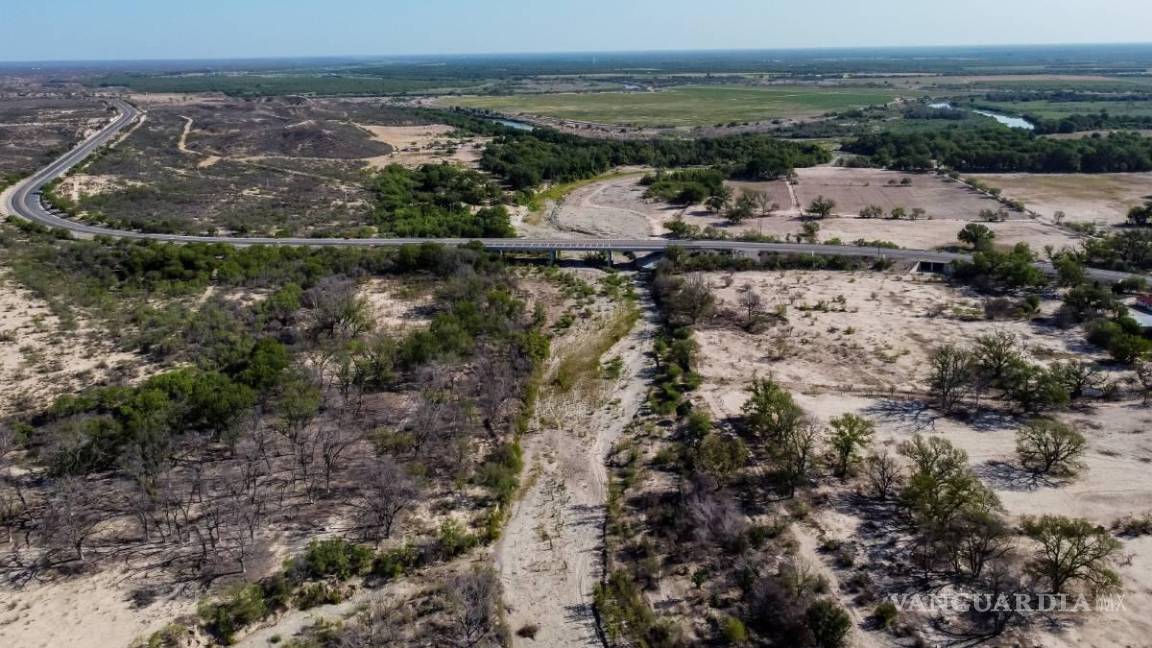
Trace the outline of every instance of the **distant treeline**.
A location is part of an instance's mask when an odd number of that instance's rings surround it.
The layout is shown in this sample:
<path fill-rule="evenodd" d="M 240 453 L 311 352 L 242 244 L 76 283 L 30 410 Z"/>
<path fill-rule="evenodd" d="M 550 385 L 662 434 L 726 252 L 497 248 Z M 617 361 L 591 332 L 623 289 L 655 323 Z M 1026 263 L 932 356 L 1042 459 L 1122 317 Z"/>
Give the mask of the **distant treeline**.
<path fill-rule="evenodd" d="M 1137 91 L 1131 92 L 1086 92 L 1082 90 L 1027 90 L 1009 91 L 1005 90 L 984 94 L 984 100 L 998 102 L 1027 102 L 1034 101 L 1057 102 L 1147 102 L 1152 101 L 1152 92 Z"/>
<path fill-rule="evenodd" d="M 1003 128 L 961 129 L 916 133 L 899 133 L 883 132 L 864 135 L 844 146 L 844 150 L 869 157 L 874 165 L 903 170 L 926 170 L 934 167 L 934 162 L 942 166 L 968 172 L 1098 173 L 1121 172 L 1142 172 L 1152 170 L 1152 140 L 1132 133 L 1115 133 L 1105 137 L 1095 136 L 1077 140 L 1056 140 L 1037 137 L 1032 133 Z"/>
<path fill-rule="evenodd" d="M 544 128 L 528 131 L 505 126 L 492 119 L 462 109 L 444 110 L 413 109 L 412 113 L 423 119 L 449 125 L 469 132 L 496 138 L 485 149 L 480 164 L 483 169 L 501 178 L 514 190 L 533 189 L 545 182 L 564 183 L 595 177 L 618 166 L 639 165 L 667 168 L 699 166 L 716 167 L 728 177 L 751 180 L 773 179 L 787 174 L 794 169 L 826 163 L 832 160 L 830 151 L 817 144 L 786 141 L 762 134 L 742 134 L 710 139 L 662 139 L 621 141 L 590 138 Z"/>
<path fill-rule="evenodd" d="M 202 74 L 168 75 L 116 74 L 104 76 L 89 82 L 96 87 L 125 87 L 138 92 L 163 93 L 194 93 L 219 92 L 234 97 L 265 97 L 289 95 L 331 95 L 376 96 L 426 91 L 444 88 L 456 88 L 474 86 L 475 82 L 462 79 L 387 78 L 383 77 L 342 74 L 319 74 Z"/>
<path fill-rule="evenodd" d="M 1071 115 L 1056 119 L 1049 119 L 1024 112 L 1023 117 L 1035 125 L 1037 134 L 1049 134 L 1072 133 L 1099 130 L 1125 130 L 1152 129 L 1152 115 L 1116 115 L 1103 112 Z"/>

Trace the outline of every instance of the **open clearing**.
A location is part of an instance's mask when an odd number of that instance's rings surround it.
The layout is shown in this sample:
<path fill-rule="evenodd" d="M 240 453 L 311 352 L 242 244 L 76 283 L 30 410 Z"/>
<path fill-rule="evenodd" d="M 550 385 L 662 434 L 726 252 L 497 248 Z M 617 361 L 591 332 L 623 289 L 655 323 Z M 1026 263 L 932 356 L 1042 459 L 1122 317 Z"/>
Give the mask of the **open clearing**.
<path fill-rule="evenodd" d="M 875 204 L 888 212 L 900 206 L 910 213 L 914 208 L 925 209 L 927 217 L 956 220 L 976 220 L 982 209 L 999 209 L 999 204 L 993 199 L 963 185 L 938 176 L 927 174 L 911 174 L 873 169 L 859 169 L 824 166 L 797 170 L 799 181 L 794 188 L 801 207 L 805 208 L 820 195 L 836 201 L 834 213 L 854 217 L 865 207 Z M 902 185 L 905 180 L 911 184 Z"/>
<path fill-rule="evenodd" d="M 1087 221 L 1111 224 L 1124 223 L 1130 208 L 1141 204 L 1152 194 L 1152 173 L 1133 173 L 1129 174 L 1025 174 L 973 175 L 991 186 L 1000 187 L 1006 197 L 1022 201 L 1032 210 L 1049 217 L 1062 210 L 1069 221 Z"/>
<path fill-rule="evenodd" d="M 875 170 L 820 167 L 797 170 L 801 183 L 794 188 L 798 197 L 823 195 L 837 199 L 837 211 L 845 216 L 820 220 L 819 240 L 826 241 L 837 238 L 844 242 L 884 240 L 912 250 L 957 245 L 956 235 L 967 222 L 975 221 L 981 209 L 998 209 L 999 203 L 959 183 L 950 183 L 931 175 L 912 175 L 913 186 L 898 185 L 905 174 Z M 785 181 L 728 183 L 736 190 L 765 192 L 781 209 L 771 217 L 751 219 L 735 226 L 699 205 L 686 208 L 643 198 L 645 191 L 637 175 L 625 175 L 585 185 L 573 190 L 558 205 L 545 209 L 541 224 L 519 223 L 519 234 L 526 236 L 641 238 L 668 235 L 667 224 L 677 218 L 701 228 L 711 226 L 735 236 L 746 233 L 772 235 L 782 240 L 802 233 L 801 210 L 794 204 Z M 995 232 L 1000 246 L 1026 242 L 1036 250 L 1047 246 L 1078 248 L 1078 240 L 1073 233 L 1023 217 L 987 225 Z M 889 210 L 894 206 L 925 208 L 932 220 L 856 219 L 860 206 L 878 204 Z M 841 207 L 840 199 L 851 209 Z"/>
<path fill-rule="evenodd" d="M 47 406 L 57 395 L 73 392 L 97 384 L 116 373 L 121 380 L 134 378 L 142 359 L 132 354 L 116 351 L 108 337 L 97 330 L 72 322 L 68 327 L 49 309 L 48 305 L 28 291 L 17 287 L 4 277 L 0 277 L 0 383 L 4 384 L 0 397 L 0 415 L 9 415 L 19 409 Z"/>
<path fill-rule="evenodd" d="M 757 336 L 732 327 L 703 329 L 697 332 L 704 382 L 699 396 L 718 420 L 738 415 L 748 395 L 744 390 L 753 377 L 771 375 L 793 393 L 798 403 L 821 421 L 852 411 L 877 422 L 874 447 L 889 447 L 918 433 L 941 435 L 968 452 L 972 469 L 997 492 L 1009 517 L 1044 514 L 1080 515 L 1105 527 L 1120 517 L 1143 514 L 1152 498 L 1152 476 L 1146 468 L 1152 460 L 1152 411 L 1134 401 L 1100 403 L 1060 413 L 1057 417 L 1082 429 L 1089 441 L 1080 478 L 1066 485 L 1030 482 L 1014 467 L 1015 433 L 1024 420 L 1004 413 L 989 414 L 966 423 L 944 418 L 923 403 L 927 355 L 940 344 L 969 342 L 977 335 L 998 331 L 1013 333 L 1034 361 L 1049 362 L 1073 357 L 1096 361 L 1103 357 L 1084 345 L 1082 334 L 1024 322 L 989 322 L 967 316 L 980 302 L 974 295 L 917 275 L 791 271 L 704 275 L 716 289 L 722 308 L 738 309 L 739 292 L 746 284 L 761 295 L 769 313 L 778 305 L 787 306 L 787 321 Z M 1083 621 L 1053 628 L 1038 625 L 1028 630 L 1036 637 L 1021 644 L 1054 647 L 1143 645 L 1152 627 L 1143 611 L 1151 604 L 1152 540 L 1124 539 L 1125 564 L 1120 567 L 1127 609 L 1083 617 Z M 809 536 L 855 543 L 871 556 L 889 556 L 869 561 L 867 570 L 894 558 L 881 530 L 867 524 L 851 491 L 831 482 L 820 487 L 829 504 L 816 513 L 809 524 L 796 528 L 802 547 Z M 843 582 L 853 570 L 836 566 L 828 554 L 811 555 Z M 891 645 L 891 637 L 862 627 L 869 644 Z M 869 608 L 857 608 L 855 617 L 867 616 Z M 1042 308 L 1050 314 L 1056 303 L 1049 301 Z M 853 606 L 849 596 L 840 596 L 843 604 Z M 806 309 L 822 303 L 831 308 Z M 1111 379 L 1124 377 L 1111 369 Z"/>
<path fill-rule="evenodd" d="M 811 116 L 865 106 L 890 103 L 898 94 L 889 90 L 806 86 L 739 87 L 719 86 L 685 86 L 653 92 L 521 95 L 494 97 L 450 97 L 439 100 L 444 105 L 488 109 L 510 114 L 540 115 L 580 121 L 640 126 L 705 126 L 728 122 L 743 122 Z"/>
<path fill-rule="evenodd" d="M 393 150 L 390 154 L 366 159 L 369 166 L 378 168 L 393 164 L 415 167 L 420 165 L 448 161 L 467 166 L 476 166 L 482 154 L 484 145 L 490 138 L 468 137 L 448 137 L 457 129 L 441 124 L 410 126 L 386 126 L 366 124 L 356 124 L 371 134 L 376 141 L 386 144 Z"/>

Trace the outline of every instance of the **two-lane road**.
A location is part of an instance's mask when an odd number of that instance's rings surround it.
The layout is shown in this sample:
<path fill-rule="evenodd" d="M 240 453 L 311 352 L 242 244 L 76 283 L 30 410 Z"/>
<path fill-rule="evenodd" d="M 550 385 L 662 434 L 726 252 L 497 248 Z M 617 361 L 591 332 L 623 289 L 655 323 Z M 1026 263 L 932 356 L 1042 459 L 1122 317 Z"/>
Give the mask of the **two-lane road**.
<path fill-rule="evenodd" d="M 239 246 L 261 245 L 328 246 L 348 247 L 397 246 L 429 241 L 449 245 L 467 244 L 473 239 L 428 239 L 366 238 L 344 239 L 198 236 L 148 233 L 119 230 L 77 222 L 49 210 L 42 202 L 40 193 L 44 186 L 62 176 L 98 149 L 107 144 L 139 117 L 141 111 L 125 101 L 114 99 L 110 102 L 120 113 L 113 121 L 47 167 L 19 183 L 7 193 L 2 207 L 6 213 L 51 227 L 64 229 L 82 237 L 103 236 L 118 238 L 151 240 L 176 243 L 220 243 Z M 664 239 L 514 239 L 479 239 L 486 249 L 495 251 L 524 252 L 584 251 L 589 252 L 659 252 L 674 246 L 686 249 L 739 252 L 754 255 L 760 252 L 856 257 L 885 257 L 890 259 L 942 263 L 971 258 L 967 255 L 933 251 L 794 243 L 758 243 L 735 241 L 672 241 Z M 1089 276 L 1102 281 L 1115 282 L 1134 275 L 1114 271 L 1090 269 Z M 1054 272 L 1050 264 L 1037 262 L 1038 267 L 1050 274 Z"/>

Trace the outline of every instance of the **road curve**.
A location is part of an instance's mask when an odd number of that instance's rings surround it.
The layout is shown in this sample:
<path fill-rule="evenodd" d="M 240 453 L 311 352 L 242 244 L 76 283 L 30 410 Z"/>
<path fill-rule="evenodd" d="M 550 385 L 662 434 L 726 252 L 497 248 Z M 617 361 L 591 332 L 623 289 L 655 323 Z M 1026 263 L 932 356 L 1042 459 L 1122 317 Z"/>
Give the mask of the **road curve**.
<path fill-rule="evenodd" d="M 82 237 L 105 236 L 115 238 L 181 243 L 212 243 L 238 246 L 275 245 L 322 247 L 361 247 L 396 246 L 435 241 L 448 246 L 470 243 L 476 239 L 348 238 L 300 238 L 203 236 L 148 233 L 120 230 L 78 222 L 44 206 L 40 194 L 44 186 L 64 175 L 98 149 L 107 144 L 142 114 L 135 106 L 118 98 L 109 101 L 120 114 L 109 124 L 48 166 L 18 184 L 4 195 L 3 212 L 50 227 L 64 229 Z M 719 241 L 650 239 L 478 239 L 487 250 L 521 252 L 581 251 L 586 252 L 657 252 L 673 247 L 693 250 L 728 251 L 755 254 L 762 252 L 874 258 L 941 263 L 970 259 L 969 255 L 936 251 L 794 243 L 760 243 L 726 240 Z M 1140 275 L 1089 268 L 1088 275 L 1095 280 L 1113 282 Z M 1038 262 L 1037 267 L 1049 274 L 1055 274 L 1051 264 Z"/>

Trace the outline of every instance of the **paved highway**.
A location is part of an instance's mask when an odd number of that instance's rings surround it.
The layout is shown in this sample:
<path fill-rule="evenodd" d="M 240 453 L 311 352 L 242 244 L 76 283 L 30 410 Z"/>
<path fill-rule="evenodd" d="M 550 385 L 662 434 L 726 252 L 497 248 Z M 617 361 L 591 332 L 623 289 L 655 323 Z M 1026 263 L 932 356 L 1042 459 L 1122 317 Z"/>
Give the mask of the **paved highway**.
<path fill-rule="evenodd" d="M 414 239 L 376 238 L 337 239 L 252 237 L 219 237 L 145 233 L 119 230 L 77 222 L 47 208 L 42 204 L 40 192 L 44 186 L 65 174 L 99 148 L 107 144 L 139 117 L 140 111 L 128 103 L 117 99 L 110 102 L 120 113 L 112 122 L 47 167 L 18 184 L 5 194 L 4 212 L 51 227 L 62 228 L 82 237 L 102 236 L 181 243 L 221 243 L 239 246 L 261 245 L 336 246 L 395 246 L 432 241 L 448 245 L 468 244 L 473 239 Z M 579 251 L 590 252 L 634 252 L 643 253 L 661 251 L 673 246 L 689 249 L 716 251 L 731 251 L 754 255 L 761 252 L 857 257 L 886 257 L 890 259 L 946 263 L 959 259 L 969 259 L 968 255 L 934 251 L 792 243 L 755 243 L 736 241 L 672 241 L 664 239 L 479 239 L 482 245 L 492 251 L 529 252 Z M 1115 282 L 1133 275 L 1113 271 L 1090 269 L 1089 276 L 1102 281 Z M 1050 274 L 1055 272 L 1049 263 L 1037 263 L 1038 267 Z"/>

